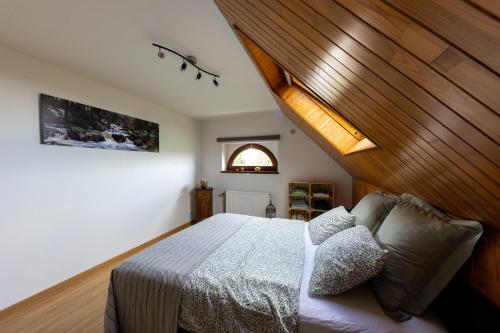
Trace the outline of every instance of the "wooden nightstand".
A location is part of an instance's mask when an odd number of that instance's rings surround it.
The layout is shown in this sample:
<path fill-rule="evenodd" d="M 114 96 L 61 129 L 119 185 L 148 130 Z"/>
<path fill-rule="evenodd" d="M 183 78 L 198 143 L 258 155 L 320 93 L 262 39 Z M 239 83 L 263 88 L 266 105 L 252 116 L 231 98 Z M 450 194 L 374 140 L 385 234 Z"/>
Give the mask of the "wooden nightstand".
<path fill-rule="evenodd" d="M 195 188 L 195 203 L 196 207 L 195 222 L 199 222 L 213 215 L 213 188 L 205 188 L 207 189 L 199 188 Z"/>

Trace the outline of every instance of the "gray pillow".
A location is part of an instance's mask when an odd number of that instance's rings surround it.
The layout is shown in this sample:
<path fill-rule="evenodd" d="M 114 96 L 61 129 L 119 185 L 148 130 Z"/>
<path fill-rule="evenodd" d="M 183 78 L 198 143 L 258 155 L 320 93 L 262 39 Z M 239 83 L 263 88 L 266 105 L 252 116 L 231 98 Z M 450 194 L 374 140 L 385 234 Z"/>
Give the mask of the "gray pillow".
<path fill-rule="evenodd" d="M 315 263 L 310 282 L 308 291 L 310 295 L 334 295 L 342 293 L 355 287 L 380 273 L 382 270 L 387 259 L 388 251 L 382 250 L 374 239 L 370 231 L 364 226 L 357 226 L 338 233 L 329 238 L 318 247 L 315 258 Z"/>
<path fill-rule="evenodd" d="M 385 195 L 381 192 L 374 192 L 368 194 L 362 198 L 358 204 L 351 210 L 351 214 L 355 216 L 355 225 L 365 225 L 374 235 L 379 228 L 381 224 L 390 211 L 396 204 L 398 200 L 398 197 L 393 195 Z"/>
<path fill-rule="evenodd" d="M 471 254 L 474 246 L 482 233 L 482 226 L 475 221 L 444 220 L 429 211 L 425 211 L 411 201 L 400 200 L 384 221 L 375 237 L 384 249 L 389 250 L 389 258 L 384 269 L 381 274 L 371 281 L 376 296 L 385 313 L 395 320 L 402 321 L 410 318 L 412 314 L 419 316 L 446 285 Z"/>
<path fill-rule="evenodd" d="M 349 213 L 343 206 L 339 206 L 315 218 L 309 222 L 309 226 L 310 236 L 313 244 L 318 245 L 333 235 L 341 231 L 354 226 L 354 216 Z"/>
<path fill-rule="evenodd" d="M 433 214 L 437 216 L 441 219 L 445 221 L 447 221 L 451 220 L 446 214 L 433 207 L 433 206 L 421 199 L 408 193 L 404 193 L 399 197 L 403 200 L 409 201 L 420 208 L 422 210 L 427 213 L 429 213 Z"/>

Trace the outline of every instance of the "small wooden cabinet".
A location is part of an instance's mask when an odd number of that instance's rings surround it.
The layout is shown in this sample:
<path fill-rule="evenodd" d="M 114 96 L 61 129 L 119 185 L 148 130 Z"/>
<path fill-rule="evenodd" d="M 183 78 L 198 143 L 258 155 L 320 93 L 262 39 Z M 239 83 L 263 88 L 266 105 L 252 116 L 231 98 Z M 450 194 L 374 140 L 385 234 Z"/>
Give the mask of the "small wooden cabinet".
<path fill-rule="evenodd" d="M 199 222 L 213 215 L 213 188 L 205 188 L 207 189 L 199 188 L 195 188 L 195 203 L 196 207 L 195 218 L 195 222 Z"/>

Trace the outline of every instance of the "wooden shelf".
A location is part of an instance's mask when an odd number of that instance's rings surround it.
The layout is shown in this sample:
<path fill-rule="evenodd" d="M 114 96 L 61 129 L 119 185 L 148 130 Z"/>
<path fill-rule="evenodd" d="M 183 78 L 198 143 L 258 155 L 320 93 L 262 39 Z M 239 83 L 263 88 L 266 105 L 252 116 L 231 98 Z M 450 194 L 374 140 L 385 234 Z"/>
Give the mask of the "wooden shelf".
<path fill-rule="evenodd" d="M 289 207 L 289 211 L 292 210 L 308 211 L 311 209 L 308 208 L 301 208 L 293 207 Z"/>
<path fill-rule="evenodd" d="M 334 184 L 329 182 L 309 182 L 299 181 L 297 182 L 290 182 L 288 187 L 289 207 L 289 218 L 291 218 L 295 215 L 301 216 L 303 220 L 308 221 L 333 208 L 334 208 Z M 308 206 L 307 208 L 303 208 L 293 207 L 293 201 L 299 199 L 304 200 Z M 319 201 L 325 201 L 329 209 L 320 209 L 314 208 L 314 203 Z M 293 191 L 297 189 L 303 190 L 308 194 L 300 195 L 292 195 Z M 315 197 L 313 193 L 324 193 L 329 195 L 327 196 L 321 197 Z"/>

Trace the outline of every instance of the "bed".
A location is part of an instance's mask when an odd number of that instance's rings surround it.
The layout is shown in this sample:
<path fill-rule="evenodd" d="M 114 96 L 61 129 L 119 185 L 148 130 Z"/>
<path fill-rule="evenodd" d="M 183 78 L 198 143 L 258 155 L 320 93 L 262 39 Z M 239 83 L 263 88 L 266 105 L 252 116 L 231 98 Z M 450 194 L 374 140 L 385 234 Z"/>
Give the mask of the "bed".
<path fill-rule="evenodd" d="M 437 317 L 430 312 L 402 323 L 396 323 L 384 315 L 367 283 L 339 296 L 310 297 L 307 292 L 309 280 L 313 267 L 316 248 L 311 242 L 306 222 L 280 219 L 273 220 L 234 214 L 218 214 L 159 243 L 130 258 L 121 265 L 113 270 L 110 280 L 105 320 L 105 332 L 176 332 L 178 327 L 186 331 L 209 332 L 223 331 L 230 332 L 247 331 L 318 333 L 327 332 L 445 332 L 446 330 Z"/>

